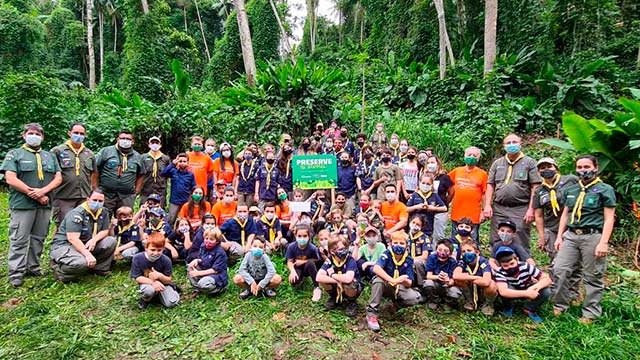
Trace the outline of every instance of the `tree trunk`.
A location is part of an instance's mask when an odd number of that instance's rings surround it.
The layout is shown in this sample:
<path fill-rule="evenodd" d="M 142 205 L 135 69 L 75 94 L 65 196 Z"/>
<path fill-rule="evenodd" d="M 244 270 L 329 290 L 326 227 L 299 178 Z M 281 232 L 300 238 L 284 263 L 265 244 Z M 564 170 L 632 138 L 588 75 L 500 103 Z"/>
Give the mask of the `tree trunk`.
<path fill-rule="evenodd" d="M 498 10 L 498 0 L 486 0 L 485 7 L 485 19 L 484 42 L 484 72 L 485 76 L 492 71 L 495 63 L 496 55 L 496 34 Z"/>
<path fill-rule="evenodd" d="M 204 31 L 199 11 L 198 2 L 197 0 L 194 0 L 199 25 L 203 42 L 205 48 L 205 52 L 207 57 L 209 63 L 211 59 Z"/>
<path fill-rule="evenodd" d="M 280 15 L 273 1 L 274 0 L 269 0 L 269 2 L 271 6 L 277 21 L 280 31 L 282 35 L 282 42 L 284 46 L 284 49 L 286 53 L 290 53 L 291 52 L 291 48 L 287 34 L 280 17 Z"/>
<path fill-rule="evenodd" d="M 448 53 L 452 67 L 456 64 L 453 56 L 453 52 L 451 46 L 446 27 L 445 14 L 444 9 L 443 0 L 434 0 L 434 4 L 436 8 L 437 12 L 439 27 L 439 55 L 440 63 L 439 61 L 440 71 L 440 79 L 444 79 L 446 75 L 447 53 Z"/>
<path fill-rule="evenodd" d="M 464 38 L 466 27 L 467 22 L 466 13 L 465 0 L 457 0 L 456 3 L 456 7 L 458 19 L 458 37 L 462 39 L 463 38 Z"/>
<path fill-rule="evenodd" d="M 149 13 L 149 8 L 148 1 L 146 0 L 141 0 L 141 1 L 143 12 L 145 15 Z"/>
<path fill-rule="evenodd" d="M 187 20 L 186 11 L 186 7 L 183 3 L 183 11 L 184 29 L 185 33 L 189 32 L 188 31 Z"/>
<path fill-rule="evenodd" d="M 364 31 L 365 13 L 364 8 L 361 3 L 362 2 L 358 2 L 358 4 L 360 12 L 360 47 L 363 48 L 364 36 Z"/>
<path fill-rule="evenodd" d="M 245 71 L 247 78 L 247 82 L 250 86 L 254 85 L 256 71 L 256 67 L 253 50 L 248 18 L 244 2 L 244 0 L 235 0 L 235 6 L 237 14 L 237 19 L 238 25 Z"/>
<path fill-rule="evenodd" d="M 94 90 L 96 86 L 95 61 L 95 51 L 93 41 L 93 0 L 86 0 L 86 17 L 87 35 L 88 57 L 88 63 L 89 75 L 88 84 L 90 89 Z"/>
<path fill-rule="evenodd" d="M 118 36 L 117 38 L 118 32 L 118 22 L 117 17 L 114 13 L 113 17 L 114 29 L 114 47 L 113 52 L 117 52 L 117 44 Z"/>
<path fill-rule="evenodd" d="M 307 20 L 309 24 L 310 51 L 312 54 L 315 52 L 316 36 L 316 28 L 317 24 L 316 19 L 316 14 L 317 0 L 306 0 L 307 8 Z"/>
<path fill-rule="evenodd" d="M 104 15 L 102 11 L 99 11 L 98 15 L 99 25 L 99 43 L 100 65 L 100 83 L 102 83 L 104 79 L 104 73 L 103 75 L 104 65 Z"/>

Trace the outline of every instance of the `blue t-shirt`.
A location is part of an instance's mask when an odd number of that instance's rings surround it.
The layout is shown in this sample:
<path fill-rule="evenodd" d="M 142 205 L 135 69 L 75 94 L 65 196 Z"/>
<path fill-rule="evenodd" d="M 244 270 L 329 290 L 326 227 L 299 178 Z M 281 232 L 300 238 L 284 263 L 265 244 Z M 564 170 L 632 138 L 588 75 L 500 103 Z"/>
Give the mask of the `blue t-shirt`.
<path fill-rule="evenodd" d="M 137 249 L 144 252 L 144 248 L 141 240 L 141 236 L 139 226 L 134 224 L 129 227 L 120 227 L 118 224 L 114 229 L 114 233 L 115 237 L 119 240 L 120 246 L 124 245 L 130 242 L 134 242 Z"/>
<path fill-rule="evenodd" d="M 437 253 L 433 253 L 427 258 L 426 269 L 427 272 L 431 272 L 432 274 L 437 275 L 441 272 L 445 272 L 449 277 L 453 277 L 453 272 L 457 265 L 457 261 L 451 257 L 447 258 L 447 262 L 441 262 L 438 257 Z"/>
<path fill-rule="evenodd" d="M 279 182 L 280 173 L 275 163 L 269 172 L 266 167 L 269 164 L 265 162 L 259 167 L 257 175 L 257 180 L 260 182 L 259 187 L 259 198 L 263 201 L 268 200 L 272 201 L 276 199 L 277 195 L 277 190 Z M 269 185 L 267 188 L 267 180 L 269 177 Z"/>
<path fill-rule="evenodd" d="M 441 199 L 436 193 L 431 193 L 431 195 L 425 199 L 419 191 L 414 191 L 416 192 L 412 193 L 406 205 L 409 207 L 426 203 L 433 206 L 445 206 L 444 202 Z M 435 213 L 424 209 L 419 209 L 421 210 L 414 211 L 413 214 L 420 214 L 424 220 L 423 231 L 430 237 L 433 233 L 433 229 L 434 219 Z"/>
<path fill-rule="evenodd" d="M 377 265 L 383 268 L 383 269 L 389 276 L 393 277 L 396 266 L 394 262 L 392 253 L 387 249 L 381 256 L 378 260 L 376 264 Z M 415 276 L 413 266 L 413 259 L 411 256 L 407 256 L 404 262 L 398 266 L 399 276 L 407 275 L 410 280 L 413 281 Z"/>
<path fill-rule="evenodd" d="M 233 241 L 244 245 L 242 241 L 242 227 L 236 217 L 226 220 L 220 228 L 220 230 L 228 241 Z M 247 240 L 250 234 L 257 234 L 257 229 L 253 217 L 248 217 L 244 227 L 245 233 L 245 241 Z"/>
<path fill-rule="evenodd" d="M 172 276 L 172 262 L 170 258 L 163 254 L 159 259 L 154 262 L 149 261 L 146 256 L 144 252 L 137 254 L 133 256 L 131 265 L 130 274 L 131 278 L 135 279 L 141 276 L 148 277 L 149 274 L 152 268 L 166 276 Z"/>
<path fill-rule="evenodd" d="M 461 260 L 462 261 L 458 261 L 457 267 L 461 268 L 463 273 L 467 273 L 471 275 L 474 275 L 482 277 L 485 273 L 492 273 L 491 267 L 487 259 L 479 255 L 477 262 L 478 267 L 475 273 L 472 273 L 476 266 L 469 266 Z"/>
<path fill-rule="evenodd" d="M 191 190 L 196 184 L 194 175 L 191 171 L 185 170 L 180 170 L 172 163 L 171 163 L 161 171 L 160 175 L 171 179 L 170 196 L 169 203 L 176 205 L 182 205 L 188 202 L 191 195 Z"/>
<path fill-rule="evenodd" d="M 350 165 L 345 167 L 340 164 L 337 169 L 338 184 L 337 185 L 337 193 L 344 193 L 348 199 L 356 193 L 356 178 L 355 174 L 357 169 L 352 165 Z"/>
<path fill-rule="evenodd" d="M 228 281 L 227 276 L 227 255 L 223 248 L 219 245 L 217 245 L 212 249 L 208 249 L 202 244 L 198 257 L 201 261 L 198 266 L 198 270 L 204 270 L 213 269 L 218 273 L 207 276 L 214 278 L 217 286 L 222 287 L 227 286 Z"/>
<path fill-rule="evenodd" d="M 349 271 L 354 271 L 354 280 L 359 283 L 361 282 L 361 278 L 357 264 L 354 258 L 349 254 L 345 263 L 340 267 L 339 267 L 328 258 L 322 265 L 321 269 L 327 271 L 328 269 L 333 267 L 334 272 L 339 273 L 345 274 Z"/>
<path fill-rule="evenodd" d="M 303 249 L 298 246 L 297 242 L 292 242 L 294 243 L 289 244 L 287 248 L 285 256 L 286 260 L 319 260 L 320 256 L 317 248 L 314 244 L 310 243 Z"/>

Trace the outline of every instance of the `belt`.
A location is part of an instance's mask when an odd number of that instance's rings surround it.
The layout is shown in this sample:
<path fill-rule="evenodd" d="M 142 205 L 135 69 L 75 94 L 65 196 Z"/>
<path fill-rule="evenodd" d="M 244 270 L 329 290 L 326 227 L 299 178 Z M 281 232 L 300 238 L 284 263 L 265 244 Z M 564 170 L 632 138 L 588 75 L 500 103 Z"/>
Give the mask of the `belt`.
<path fill-rule="evenodd" d="M 602 229 L 598 228 L 569 228 L 569 232 L 570 231 L 578 235 L 598 234 L 602 233 Z"/>

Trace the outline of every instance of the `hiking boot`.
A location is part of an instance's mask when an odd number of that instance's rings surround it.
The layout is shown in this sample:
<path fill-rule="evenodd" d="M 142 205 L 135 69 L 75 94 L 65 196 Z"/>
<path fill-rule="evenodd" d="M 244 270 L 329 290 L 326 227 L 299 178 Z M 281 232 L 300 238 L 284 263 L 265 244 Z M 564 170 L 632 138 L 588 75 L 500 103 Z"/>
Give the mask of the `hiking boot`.
<path fill-rule="evenodd" d="M 244 300 L 248 298 L 252 295 L 250 290 L 249 289 L 245 289 L 239 294 L 239 298 L 242 300 Z"/>
<path fill-rule="evenodd" d="M 467 311 L 474 311 L 476 308 L 476 306 L 471 302 L 466 302 L 463 307 Z"/>
<path fill-rule="evenodd" d="M 140 298 L 138 302 L 138 308 L 141 310 L 145 309 L 149 306 L 149 302 L 145 301 L 144 299 Z"/>
<path fill-rule="evenodd" d="M 315 287 L 313 291 L 313 295 L 311 300 L 314 302 L 318 302 L 321 299 L 322 293 L 321 289 L 319 287 Z"/>
<path fill-rule="evenodd" d="M 490 304 L 485 304 L 481 307 L 481 311 L 484 315 L 489 316 L 493 316 L 495 312 L 495 311 L 492 305 Z"/>
<path fill-rule="evenodd" d="M 328 310 L 332 310 L 336 308 L 336 302 L 334 297 L 333 296 L 329 296 L 329 297 L 325 303 L 324 306 L 325 310 L 330 311 Z"/>
<path fill-rule="evenodd" d="M 22 286 L 24 281 L 22 277 L 17 277 L 10 279 L 9 282 L 13 287 L 17 288 Z"/>
<path fill-rule="evenodd" d="M 432 303 L 428 303 L 428 305 L 427 305 L 430 310 L 434 310 L 434 311 L 438 309 L 438 304 L 436 303 L 430 302 Z"/>
<path fill-rule="evenodd" d="M 584 317 L 582 317 L 578 319 L 578 322 L 584 325 L 590 325 L 592 324 L 594 320 L 590 318 Z"/>
<path fill-rule="evenodd" d="M 345 314 L 349 317 L 355 317 L 357 314 L 358 310 L 358 306 L 356 302 L 354 301 L 348 301 L 346 305 L 345 312 Z"/>
<path fill-rule="evenodd" d="M 525 308 L 523 308 L 523 312 L 528 315 L 528 317 L 536 323 L 542 323 L 543 321 L 543 319 L 535 312 L 529 309 Z"/>
<path fill-rule="evenodd" d="M 367 316 L 367 324 L 369 329 L 375 332 L 381 331 L 380 330 L 380 328 L 377 317 L 375 316 Z"/>
<path fill-rule="evenodd" d="M 276 296 L 276 292 L 272 289 L 271 289 L 268 288 L 263 291 L 263 295 L 268 298 L 272 298 Z"/>

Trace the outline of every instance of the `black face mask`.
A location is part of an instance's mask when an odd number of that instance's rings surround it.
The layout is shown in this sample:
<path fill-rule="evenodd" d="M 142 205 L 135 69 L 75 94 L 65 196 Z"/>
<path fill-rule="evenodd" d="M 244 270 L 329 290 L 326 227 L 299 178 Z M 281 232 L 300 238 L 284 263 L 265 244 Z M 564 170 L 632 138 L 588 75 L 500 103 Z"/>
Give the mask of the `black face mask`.
<path fill-rule="evenodd" d="M 376 157 L 380 158 L 382 154 L 381 152 L 376 152 Z"/>
<path fill-rule="evenodd" d="M 266 162 L 270 164 L 273 164 L 275 161 L 275 159 L 266 159 Z"/>
<path fill-rule="evenodd" d="M 306 150 L 310 147 L 310 144 L 308 143 L 303 143 L 302 146 L 303 149 Z"/>
<path fill-rule="evenodd" d="M 557 173 L 556 170 L 552 169 L 545 169 L 540 172 L 540 174 L 543 178 L 548 179 L 549 179 L 553 178 L 556 174 Z"/>
<path fill-rule="evenodd" d="M 386 157 L 382 157 L 382 162 L 387 163 L 389 163 L 391 160 L 391 158 L 389 157 L 384 156 Z"/>
<path fill-rule="evenodd" d="M 408 154 L 407 157 L 409 160 L 414 160 L 416 157 L 416 155 L 412 154 Z"/>
<path fill-rule="evenodd" d="M 357 145 L 360 147 L 364 146 L 364 142 L 363 141 L 359 141 L 358 143 L 357 141 Z"/>
<path fill-rule="evenodd" d="M 342 165 L 345 167 L 349 166 L 350 165 L 350 161 L 348 160 L 341 160 Z"/>
<path fill-rule="evenodd" d="M 284 151 L 283 149 L 283 153 L 286 155 L 290 155 L 293 151 L 292 149 L 285 149 Z"/>
<path fill-rule="evenodd" d="M 364 154 L 364 158 L 367 159 L 371 159 L 373 156 L 373 154 L 369 152 L 368 152 Z"/>
<path fill-rule="evenodd" d="M 314 139 L 317 141 L 319 141 L 321 139 L 321 135 L 314 135 Z"/>

